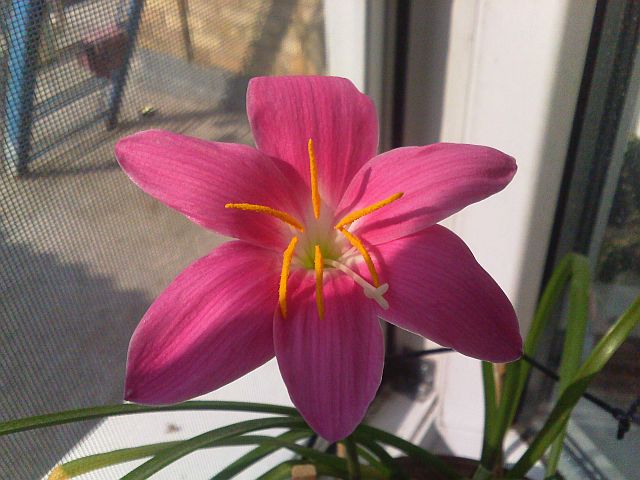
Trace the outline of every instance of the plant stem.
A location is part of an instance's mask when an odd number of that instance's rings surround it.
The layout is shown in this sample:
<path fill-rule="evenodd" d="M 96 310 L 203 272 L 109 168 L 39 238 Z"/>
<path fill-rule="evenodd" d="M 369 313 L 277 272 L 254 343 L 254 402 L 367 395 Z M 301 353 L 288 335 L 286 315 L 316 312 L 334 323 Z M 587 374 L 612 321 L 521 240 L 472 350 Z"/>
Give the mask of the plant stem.
<path fill-rule="evenodd" d="M 343 440 L 344 442 L 347 456 L 346 457 L 349 475 L 349 480 L 360 480 L 361 477 L 360 472 L 360 466 L 358 458 L 358 454 L 356 445 L 352 437 L 350 436 Z"/>
<path fill-rule="evenodd" d="M 491 427 L 489 434 L 489 438 L 485 440 L 487 451 L 483 453 L 484 465 L 495 465 L 501 461 L 500 454 L 506 433 L 513 421 L 531 368 L 527 363 L 521 359 L 507 365 L 503 383 L 501 398 L 498 403 L 495 421 L 496 425 Z M 534 356 L 539 340 L 553 309 L 561 297 L 565 287 L 571 276 L 574 254 L 568 254 L 562 259 L 554 270 L 544 290 L 538 305 L 528 334 L 524 344 L 524 353 L 530 356 Z"/>
<path fill-rule="evenodd" d="M 588 259 L 580 256 L 574 256 L 572 264 L 572 276 L 569 294 L 568 315 L 561 361 L 559 372 L 560 379 L 558 389 L 559 395 L 562 395 L 580 367 L 583 352 L 586 327 L 588 321 L 589 303 L 590 269 Z M 551 448 L 546 466 L 545 477 L 550 477 L 555 474 L 562 450 L 566 431 L 566 426 L 558 436 Z"/>
<path fill-rule="evenodd" d="M 492 363 L 482 361 L 481 365 L 484 391 L 484 403 L 485 401 L 484 411 L 485 415 L 484 420 L 484 430 L 482 451 L 480 464 L 487 470 L 491 471 L 494 466 L 492 463 L 497 456 L 493 446 L 489 439 L 497 437 L 497 432 L 495 431 L 498 426 L 496 422 L 497 417 L 498 401 L 494 373 L 494 367 Z"/>

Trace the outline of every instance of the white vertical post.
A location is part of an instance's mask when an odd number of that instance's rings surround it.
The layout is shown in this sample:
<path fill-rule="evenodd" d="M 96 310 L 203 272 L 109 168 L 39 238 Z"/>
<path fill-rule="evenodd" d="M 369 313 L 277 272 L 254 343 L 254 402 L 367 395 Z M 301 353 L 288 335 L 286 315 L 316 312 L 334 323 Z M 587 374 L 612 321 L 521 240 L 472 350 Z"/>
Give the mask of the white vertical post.
<path fill-rule="evenodd" d="M 493 146 L 514 156 L 518 163 L 518 172 L 512 184 L 495 197 L 467 208 L 445 223 L 465 240 L 480 262 L 502 286 L 516 307 L 525 334 L 537 300 L 577 100 L 595 5 L 594 0 L 522 0 L 515 2 L 504 0 L 456 0 L 452 10 L 441 140 Z M 442 400 L 438 424 L 455 454 L 476 457 L 479 453 L 483 420 L 482 387 L 478 362 L 456 354 L 444 359 L 438 384 Z"/>
<path fill-rule="evenodd" d="M 350 79 L 359 90 L 364 91 L 365 85 L 366 4 L 365 0 L 324 0 L 325 40 L 327 55 L 328 74 L 343 77 Z"/>

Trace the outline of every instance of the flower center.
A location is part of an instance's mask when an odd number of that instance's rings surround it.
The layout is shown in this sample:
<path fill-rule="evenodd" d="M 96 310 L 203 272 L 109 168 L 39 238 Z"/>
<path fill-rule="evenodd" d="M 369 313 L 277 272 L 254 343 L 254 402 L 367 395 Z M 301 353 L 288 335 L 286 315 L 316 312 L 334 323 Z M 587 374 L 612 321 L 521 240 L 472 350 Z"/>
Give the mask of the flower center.
<path fill-rule="evenodd" d="M 363 289 L 366 297 L 375 300 L 384 310 L 390 306 L 383 296 L 390 287 L 386 283 L 381 285 L 378 273 L 371 257 L 364 244 L 349 228 L 353 222 L 403 197 L 402 191 L 366 207 L 350 213 L 331 226 L 332 219 L 327 220 L 328 216 L 321 216 L 321 199 L 319 188 L 317 163 L 312 138 L 308 142 L 308 149 L 312 205 L 313 209 L 314 219 L 304 224 L 288 213 L 267 206 L 244 203 L 228 203 L 224 207 L 266 214 L 277 218 L 297 230 L 299 234 L 293 235 L 284 253 L 279 288 L 279 308 L 284 319 L 287 315 L 287 281 L 292 266 L 314 271 L 316 303 L 319 317 L 323 319 L 325 310 L 323 292 L 325 268 L 345 274 Z M 371 277 L 371 284 L 348 266 L 358 255 L 364 261 Z"/>

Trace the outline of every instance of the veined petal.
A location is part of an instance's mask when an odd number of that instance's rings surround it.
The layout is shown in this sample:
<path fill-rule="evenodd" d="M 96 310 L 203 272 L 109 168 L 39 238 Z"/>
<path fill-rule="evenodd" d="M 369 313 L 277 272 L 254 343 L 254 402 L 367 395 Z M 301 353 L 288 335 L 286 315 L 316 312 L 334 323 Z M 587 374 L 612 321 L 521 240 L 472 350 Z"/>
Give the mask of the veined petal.
<path fill-rule="evenodd" d="M 249 120 L 258 149 L 267 155 L 281 159 L 291 164 L 303 179 L 310 185 L 308 139 L 312 138 L 316 157 L 321 197 L 331 208 L 335 208 L 351 179 L 365 162 L 375 155 L 378 141 L 378 129 L 375 108 L 370 98 L 359 92 L 349 80 L 335 77 L 295 76 L 291 77 L 258 77 L 250 81 L 247 93 L 247 107 Z"/>
<path fill-rule="evenodd" d="M 315 299 L 315 280 L 313 275 L 299 271 L 290 278 L 289 308 L 287 318 L 283 318 L 277 312 L 274 327 L 274 338 L 276 354 L 280 370 L 293 402 L 310 426 L 327 441 L 336 441 L 349 435 L 361 421 L 379 386 L 382 374 L 384 350 L 380 324 L 376 317 L 374 303 L 365 297 L 361 289 L 349 278 L 338 272 L 326 274 L 323 288 L 324 304 L 324 317 L 320 320 Z"/>
<path fill-rule="evenodd" d="M 522 355 L 522 343 L 517 320 L 513 307 L 499 286 L 477 262 L 464 242 L 449 230 L 439 225 L 435 225 L 416 234 L 376 246 L 376 257 L 383 259 L 381 276 L 390 285 L 386 295 L 390 308 L 386 311 L 380 311 L 380 315 L 387 321 L 472 357 L 494 362 L 506 362 L 515 360 Z"/>
<path fill-rule="evenodd" d="M 126 377 L 125 399 L 144 404 L 166 404 L 180 402 L 214 390 L 236 379 L 261 365 L 273 357 L 273 312 L 277 302 L 277 291 L 280 260 L 275 252 L 237 241 L 224 244 L 186 268 L 153 303 L 134 332 L 129 347 Z"/>
<path fill-rule="evenodd" d="M 358 220 L 352 228 L 372 244 L 379 244 L 417 232 L 438 222 L 467 206 L 500 191 L 510 182 L 516 171 L 516 164 L 513 158 L 493 148 L 473 145 L 439 143 L 423 147 L 406 147 L 395 149 L 375 157 L 361 169 L 350 184 L 338 208 L 337 218 L 386 198 L 397 192 L 404 192 L 402 198 Z"/>
<path fill-rule="evenodd" d="M 292 188 L 295 180 L 287 178 L 275 160 L 248 146 L 236 144 L 212 142 L 159 130 L 151 130 L 137 133 L 122 139 L 116 144 L 116 155 L 120 164 L 130 178 L 146 192 L 206 228 L 263 246 L 267 245 L 280 249 L 285 247 L 291 229 L 281 221 L 267 215 L 233 209 L 225 209 L 225 203 L 247 203 L 263 205 L 295 215 L 301 216 Z"/>

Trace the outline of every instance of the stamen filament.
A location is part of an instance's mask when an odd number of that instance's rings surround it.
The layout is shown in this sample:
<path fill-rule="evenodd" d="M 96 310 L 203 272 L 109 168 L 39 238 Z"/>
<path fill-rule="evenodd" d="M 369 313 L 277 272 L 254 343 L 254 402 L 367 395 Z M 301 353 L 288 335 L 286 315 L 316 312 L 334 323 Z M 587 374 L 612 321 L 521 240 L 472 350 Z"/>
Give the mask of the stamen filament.
<path fill-rule="evenodd" d="M 312 138 L 309 138 L 308 143 L 308 150 L 310 166 L 310 173 L 312 201 L 315 219 L 319 219 L 320 215 L 320 198 L 318 184 L 318 175 L 317 166 L 313 144 Z"/>
<path fill-rule="evenodd" d="M 287 283 L 290 267 L 297 242 L 298 242 L 298 237 L 294 236 L 291 240 L 283 255 L 283 260 L 279 288 L 279 304 L 282 316 L 282 317 L 286 319 L 287 313 L 286 297 L 287 291 Z"/>
<path fill-rule="evenodd" d="M 349 232 L 346 229 L 342 228 L 339 231 L 343 234 L 352 245 L 354 247 L 357 249 L 363 258 L 368 268 L 371 275 L 374 286 L 377 287 L 380 285 L 378 275 L 374 264 L 368 252 L 363 244 L 360 239 L 353 234 Z"/>
<path fill-rule="evenodd" d="M 355 211 L 349 214 L 344 217 L 336 224 L 334 228 L 340 230 L 345 226 L 352 223 L 356 220 L 377 210 L 401 198 L 405 194 L 402 192 L 398 192 L 385 199 L 375 203 L 362 209 Z"/>
<path fill-rule="evenodd" d="M 382 296 L 387 292 L 389 287 L 387 283 L 381 285 L 377 287 L 375 287 L 369 283 L 358 274 L 342 263 L 331 259 L 325 259 L 324 264 L 335 268 L 346 274 L 348 276 L 357 284 L 363 288 L 365 295 L 375 301 L 386 311 L 389 307 L 387 300 Z"/>
<path fill-rule="evenodd" d="M 319 245 L 315 245 L 314 267 L 315 269 L 316 291 L 316 301 L 319 318 L 324 319 L 323 283 L 323 259 L 321 250 Z"/>
<path fill-rule="evenodd" d="M 236 209 L 248 211 L 252 211 L 269 215 L 279 219 L 295 228 L 301 232 L 304 232 L 304 228 L 301 223 L 288 213 L 269 207 L 260 205 L 244 203 L 229 203 L 224 206 L 227 208 Z"/>

